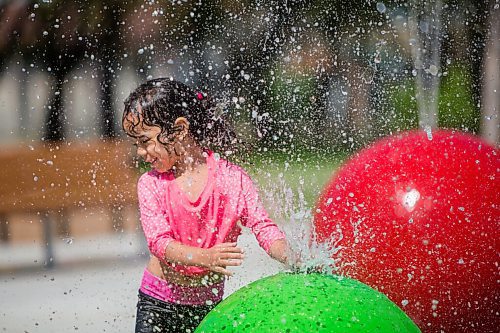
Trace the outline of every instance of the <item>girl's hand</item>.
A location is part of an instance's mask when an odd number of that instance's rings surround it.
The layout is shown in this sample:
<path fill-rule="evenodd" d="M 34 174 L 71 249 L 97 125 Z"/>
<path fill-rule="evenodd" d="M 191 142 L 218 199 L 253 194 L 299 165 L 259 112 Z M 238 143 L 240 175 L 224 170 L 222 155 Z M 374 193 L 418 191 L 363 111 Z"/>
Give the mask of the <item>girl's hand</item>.
<path fill-rule="evenodd" d="M 203 259 L 202 266 L 206 267 L 211 271 L 223 274 L 228 276 L 232 276 L 234 274 L 225 268 L 228 266 L 237 266 L 241 265 L 243 260 L 244 256 L 242 249 L 236 246 L 236 243 L 222 243 L 216 245 L 211 248 L 205 250 L 203 254 Z"/>

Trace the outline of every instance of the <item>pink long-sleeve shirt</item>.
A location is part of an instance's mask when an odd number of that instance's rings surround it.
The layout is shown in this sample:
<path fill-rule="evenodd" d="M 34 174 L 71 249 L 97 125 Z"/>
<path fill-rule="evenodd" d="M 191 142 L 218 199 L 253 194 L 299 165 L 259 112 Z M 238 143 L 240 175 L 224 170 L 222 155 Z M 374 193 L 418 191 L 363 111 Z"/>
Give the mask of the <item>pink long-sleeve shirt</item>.
<path fill-rule="evenodd" d="M 236 241 L 241 232 L 238 221 L 252 230 L 262 248 L 269 253 L 271 244 L 276 240 L 286 238 L 276 225 L 268 216 L 260 200 L 256 189 L 252 181 L 242 168 L 222 159 L 216 159 L 213 153 L 209 151 L 207 156 L 208 176 L 205 187 L 197 200 L 192 202 L 176 184 L 174 175 L 170 172 L 160 173 L 153 170 L 142 175 L 138 183 L 138 193 L 142 227 L 151 253 L 164 262 L 165 250 L 169 243 L 174 240 L 186 245 L 202 248 L 210 248 L 219 243 Z M 199 267 L 176 265 L 166 262 L 174 269 L 182 274 L 191 275 L 207 274 L 207 270 Z"/>

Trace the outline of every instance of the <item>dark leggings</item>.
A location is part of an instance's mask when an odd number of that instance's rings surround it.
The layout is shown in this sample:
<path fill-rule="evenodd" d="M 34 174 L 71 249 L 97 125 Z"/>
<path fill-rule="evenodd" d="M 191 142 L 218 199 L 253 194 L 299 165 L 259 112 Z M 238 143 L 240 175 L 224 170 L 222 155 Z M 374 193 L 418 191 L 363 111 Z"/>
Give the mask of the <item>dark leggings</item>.
<path fill-rule="evenodd" d="M 212 305 L 200 305 L 200 306 L 176 304 L 162 301 L 152 297 L 140 291 L 139 291 L 137 307 L 137 312 L 135 333 L 156 333 L 165 332 L 193 333 L 201 321 L 216 304 Z"/>

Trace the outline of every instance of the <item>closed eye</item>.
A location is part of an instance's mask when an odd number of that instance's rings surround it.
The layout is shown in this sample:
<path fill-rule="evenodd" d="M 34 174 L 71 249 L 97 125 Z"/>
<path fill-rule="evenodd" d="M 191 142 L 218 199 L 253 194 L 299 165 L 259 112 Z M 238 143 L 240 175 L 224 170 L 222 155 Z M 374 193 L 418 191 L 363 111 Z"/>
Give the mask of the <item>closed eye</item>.
<path fill-rule="evenodd" d="M 136 140 L 137 145 L 138 144 L 145 144 L 151 140 L 152 139 L 146 136 L 142 136 L 140 137 Z"/>
<path fill-rule="evenodd" d="M 133 143 L 133 146 L 138 147 L 140 146 L 143 147 L 150 141 L 151 141 L 151 138 L 145 137 L 140 137 L 142 138 Z"/>

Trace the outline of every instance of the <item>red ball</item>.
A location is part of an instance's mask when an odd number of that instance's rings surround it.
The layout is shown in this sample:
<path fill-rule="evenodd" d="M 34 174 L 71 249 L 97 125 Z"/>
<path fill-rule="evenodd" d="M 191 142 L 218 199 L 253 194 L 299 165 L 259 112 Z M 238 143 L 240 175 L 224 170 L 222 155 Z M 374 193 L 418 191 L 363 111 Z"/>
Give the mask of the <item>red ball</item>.
<path fill-rule="evenodd" d="M 498 149 L 469 134 L 440 130 L 429 135 L 423 131 L 407 132 L 383 139 L 356 155 L 345 164 L 326 186 L 318 202 L 314 221 L 317 241 L 329 243 L 335 251 L 333 257 L 337 262 L 334 272 L 356 279 L 384 293 L 407 313 L 424 332 L 496 332 L 500 326 L 499 246 L 500 162 Z"/>

